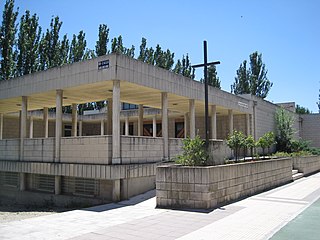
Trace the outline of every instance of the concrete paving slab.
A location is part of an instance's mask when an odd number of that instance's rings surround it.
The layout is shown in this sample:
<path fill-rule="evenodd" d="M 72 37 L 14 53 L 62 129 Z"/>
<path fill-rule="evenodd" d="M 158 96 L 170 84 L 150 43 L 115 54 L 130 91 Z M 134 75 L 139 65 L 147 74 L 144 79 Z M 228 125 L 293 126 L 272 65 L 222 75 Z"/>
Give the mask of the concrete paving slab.
<path fill-rule="evenodd" d="M 155 191 L 151 191 L 126 201 L 56 214 L 0 224 L 0 239 L 6 239 L 10 240 L 17 239 L 48 239 L 52 240 L 61 239 L 166 239 L 267 239 L 302 212 L 320 197 L 320 173 L 311 176 L 272 190 L 245 199 L 209 212 L 187 211 L 155 208 Z M 320 223 L 319 219 L 313 215 L 314 209 L 318 210 L 318 203 L 306 210 L 306 217 L 311 220 L 306 222 L 301 226 L 310 225 L 315 222 Z M 305 236 L 314 236 L 314 232 L 309 234 Z M 281 235 L 284 229 L 278 233 Z M 277 240 L 287 238 L 276 238 Z M 295 221 L 293 220 L 288 226 Z"/>

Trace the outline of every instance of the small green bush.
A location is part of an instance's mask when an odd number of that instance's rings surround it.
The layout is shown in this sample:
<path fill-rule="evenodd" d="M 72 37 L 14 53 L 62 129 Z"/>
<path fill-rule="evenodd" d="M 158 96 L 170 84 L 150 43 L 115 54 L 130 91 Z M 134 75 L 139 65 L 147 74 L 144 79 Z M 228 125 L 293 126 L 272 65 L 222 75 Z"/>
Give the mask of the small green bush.
<path fill-rule="evenodd" d="M 203 141 L 198 135 L 193 139 L 187 138 L 183 140 L 183 145 L 182 150 L 183 148 L 183 153 L 176 158 L 176 163 L 177 163 L 188 166 L 202 166 L 207 165 L 208 158 L 208 154 L 205 149 L 204 147 L 205 143 L 204 139 Z"/>
<path fill-rule="evenodd" d="M 240 149 L 243 147 L 245 147 L 245 138 L 244 134 L 240 131 L 233 130 L 233 134 L 229 135 L 227 140 L 227 144 L 234 152 L 236 162 L 237 161 L 239 160 Z"/>

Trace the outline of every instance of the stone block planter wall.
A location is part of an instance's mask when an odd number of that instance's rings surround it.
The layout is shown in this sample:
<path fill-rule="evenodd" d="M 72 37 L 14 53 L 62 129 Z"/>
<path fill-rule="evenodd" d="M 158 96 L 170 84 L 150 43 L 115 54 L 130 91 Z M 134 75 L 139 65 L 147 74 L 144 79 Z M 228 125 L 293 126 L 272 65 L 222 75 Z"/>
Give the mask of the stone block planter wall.
<path fill-rule="evenodd" d="M 156 176 L 156 186 L 157 206 L 167 208 L 195 208 L 208 209 L 215 208 L 235 200 L 255 194 L 284 184 L 292 181 L 292 158 L 283 158 L 283 159 L 259 161 L 255 162 L 205 167 L 189 167 L 177 165 L 165 166 L 161 166 L 157 167 Z"/>
<path fill-rule="evenodd" d="M 320 156 L 305 156 L 301 157 L 294 157 L 293 160 L 293 168 L 297 170 L 305 175 L 309 175 L 316 172 L 320 171 Z"/>

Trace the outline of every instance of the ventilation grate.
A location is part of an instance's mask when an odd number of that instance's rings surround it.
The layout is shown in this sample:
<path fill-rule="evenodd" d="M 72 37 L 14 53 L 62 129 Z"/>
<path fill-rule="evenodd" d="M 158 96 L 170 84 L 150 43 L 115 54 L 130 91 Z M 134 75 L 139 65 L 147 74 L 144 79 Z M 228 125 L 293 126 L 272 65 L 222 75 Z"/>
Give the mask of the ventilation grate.
<path fill-rule="evenodd" d="M 65 194 L 83 196 L 90 197 L 94 197 L 99 195 L 99 180 L 93 179 L 82 178 L 66 177 L 62 177 L 62 193 Z"/>
<path fill-rule="evenodd" d="M 29 177 L 30 184 L 29 187 L 30 190 L 40 191 L 43 192 L 54 193 L 55 187 L 55 177 L 51 175 L 34 174 L 30 174 Z"/>
<path fill-rule="evenodd" d="M 0 185 L 4 186 L 17 187 L 19 186 L 19 173 L 15 172 L 0 172 Z"/>

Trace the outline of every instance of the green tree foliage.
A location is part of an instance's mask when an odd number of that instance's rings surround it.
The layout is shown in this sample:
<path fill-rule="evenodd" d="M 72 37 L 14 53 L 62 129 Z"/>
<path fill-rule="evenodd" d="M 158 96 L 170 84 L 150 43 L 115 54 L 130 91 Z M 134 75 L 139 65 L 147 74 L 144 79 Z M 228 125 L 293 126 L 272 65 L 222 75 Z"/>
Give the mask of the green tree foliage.
<path fill-rule="evenodd" d="M 191 63 L 188 55 L 187 53 L 185 57 L 184 54 L 181 60 L 179 58 L 173 70 L 173 72 L 177 73 L 189 78 L 194 79 L 195 75 L 195 70 L 191 67 Z"/>
<path fill-rule="evenodd" d="M 183 148 L 183 153 L 177 157 L 177 158 L 176 162 L 183 165 L 192 166 L 202 166 L 207 164 L 208 156 L 204 146 L 206 141 L 202 140 L 198 135 L 193 139 L 187 138 L 183 140 L 183 145 L 182 150 Z"/>
<path fill-rule="evenodd" d="M 268 132 L 266 133 L 261 137 L 259 139 L 257 143 L 257 146 L 261 147 L 263 152 L 263 156 L 265 156 L 265 149 L 268 148 L 268 152 L 270 153 L 270 149 L 273 144 L 275 144 L 275 140 L 274 133 L 272 132 Z"/>
<path fill-rule="evenodd" d="M 63 66 L 61 65 L 67 64 L 69 59 L 69 55 L 70 47 L 69 40 L 66 34 L 63 37 L 63 38 L 60 45 L 59 52 L 60 57 L 58 63 L 58 65 Z"/>
<path fill-rule="evenodd" d="M 96 43 L 95 49 L 95 53 L 97 56 L 101 56 L 107 54 L 107 47 L 109 40 L 109 29 L 106 24 L 100 24 L 99 29 L 99 34 L 98 39 Z"/>
<path fill-rule="evenodd" d="M 239 69 L 237 71 L 237 75 L 235 78 L 235 82 L 232 86 L 231 84 L 231 92 L 235 94 L 238 94 L 251 93 L 250 88 L 250 84 L 249 80 L 250 76 L 250 72 L 247 68 L 247 62 L 245 59 L 242 64 L 241 62 Z"/>
<path fill-rule="evenodd" d="M 208 85 L 215 87 L 219 89 L 221 89 L 220 83 L 221 83 L 218 76 L 217 75 L 216 66 L 214 65 L 210 65 L 207 70 L 207 73 Z M 199 80 L 203 83 L 204 83 L 204 79 Z"/>
<path fill-rule="evenodd" d="M 60 21 L 58 16 L 51 18 L 51 20 L 50 27 L 42 37 L 40 41 L 39 48 L 39 70 L 43 70 L 54 67 L 59 66 L 61 63 L 60 52 L 60 46 L 59 35 L 62 22 Z"/>
<path fill-rule="evenodd" d="M 251 94 L 262 98 L 266 98 L 273 84 L 268 80 L 267 75 L 267 70 L 265 69 L 265 65 L 262 61 L 262 54 L 258 54 L 258 52 L 254 52 L 249 56 L 250 60 L 250 67 L 247 71 L 246 60 L 242 63 L 237 71 L 237 75 L 235 79 L 235 83 L 231 87 L 231 92 L 238 94 Z"/>
<path fill-rule="evenodd" d="M 147 42 L 145 38 L 142 38 L 142 40 L 140 46 L 140 50 L 139 54 L 138 59 L 149 64 L 154 65 L 167 70 L 171 70 L 173 66 L 174 62 L 174 53 L 173 53 L 168 49 L 163 51 L 158 43 L 155 49 L 155 51 L 152 47 L 148 48 L 147 46 Z"/>
<path fill-rule="evenodd" d="M 309 109 L 304 107 L 297 104 L 296 109 L 296 113 L 299 114 L 310 114 L 311 113 Z"/>
<path fill-rule="evenodd" d="M 119 35 L 118 38 L 113 38 L 111 44 L 111 53 L 115 53 L 127 55 L 128 56 L 134 58 L 134 54 L 135 48 L 132 44 L 131 48 L 128 48 L 124 47 L 122 37 L 123 36 Z"/>
<path fill-rule="evenodd" d="M 237 161 L 239 160 L 240 150 L 241 148 L 245 146 L 245 138 L 244 134 L 240 131 L 234 130 L 232 134 L 228 136 L 227 143 L 228 146 L 232 149 L 234 153 L 235 159 Z"/>
<path fill-rule="evenodd" d="M 252 158 L 253 156 L 253 151 L 256 145 L 256 143 L 252 135 L 250 135 L 246 137 L 244 141 L 244 144 L 246 149 L 250 149 L 250 154 Z"/>
<path fill-rule="evenodd" d="M 17 30 L 16 21 L 18 13 L 17 11 L 14 11 L 14 0 L 6 0 L 3 12 L 3 17 L 0 29 L 0 80 L 8 80 L 14 76 L 15 68 L 15 57 L 16 57 L 14 52 L 15 38 Z"/>
<path fill-rule="evenodd" d="M 277 151 L 284 152 L 291 152 L 291 144 L 293 140 L 294 130 L 293 123 L 294 125 L 294 119 L 292 115 L 287 111 L 285 109 L 281 108 L 282 109 L 278 109 L 275 115 L 277 132 L 276 135 L 276 143 Z"/>
<path fill-rule="evenodd" d="M 29 11 L 27 10 L 21 18 L 17 44 L 17 57 L 16 76 L 20 76 L 31 73 L 37 71 L 38 65 L 38 57 L 39 53 L 38 49 L 41 32 L 41 28 L 38 22 L 39 19 L 36 14 L 31 16 Z"/>
<path fill-rule="evenodd" d="M 69 63 L 72 63 L 81 61 L 84 59 L 86 47 L 87 43 L 85 39 L 85 33 L 81 30 L 77 36 L 74 34 L 71 42 L 69 56 Z"/>

